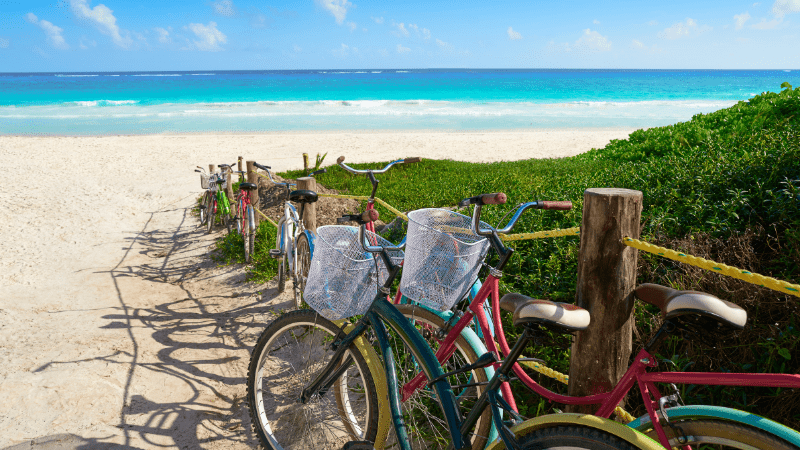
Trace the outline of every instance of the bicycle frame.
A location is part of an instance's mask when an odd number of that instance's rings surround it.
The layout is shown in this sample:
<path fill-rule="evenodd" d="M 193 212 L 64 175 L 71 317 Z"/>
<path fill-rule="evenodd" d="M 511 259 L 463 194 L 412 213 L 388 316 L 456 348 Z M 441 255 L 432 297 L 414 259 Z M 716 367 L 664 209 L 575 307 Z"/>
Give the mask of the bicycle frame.
<path fill-rule="evenodd" d="M 647 372 L 648 368 L 657 367 L 657 362 L 654 356 L 642 348 L 634 361 L 612 391 L 589 396 L 577 397 L 558 394 L 541 386 L 528 375 L 518 363 L 514 363 L 513 370 L 518 377 L 528 388 L 549 400 L 568 405 L 583 405 L 596 404 L 600 405 L 595 415 L 604 418 L 609 418 L 617 405 L 621 402 L 635 384 L 639 387 L 648 414 L 661 443 L 667 449 L 671 449 L 657 412 L 660 408 L 659 400 L 662 396 L 654 383 L 694 384 L 707 385 L 773 387 L 800 388 L 800 375 L 784 374 L 723 373 L 697 372 Z M 492 339 L 485 339 L 487 349 L 501 358 L 501 354 L 509 355 L 512 351 L 506 341 L 500 316 L 499 278 L 490 274 L 462 317 L 448 333 L 436 354 L 439 363 L 446 361 L 455 351 L 455 339 L 475 316 L 485 337 L 490 335 L 488 320 L 482 305 L 491 296 L 493 321 L 496 328 L 496 337 L 500 348 L 500 352 Z M 420 373 L 402 388 L 404 397 L 423 386 L 426 380 L 426 374 Z M 517 411 L 512 397 L 508 396 L 508 404 Z M 800 440 L 796 437 L 789 442 L 800 446 Z"/>

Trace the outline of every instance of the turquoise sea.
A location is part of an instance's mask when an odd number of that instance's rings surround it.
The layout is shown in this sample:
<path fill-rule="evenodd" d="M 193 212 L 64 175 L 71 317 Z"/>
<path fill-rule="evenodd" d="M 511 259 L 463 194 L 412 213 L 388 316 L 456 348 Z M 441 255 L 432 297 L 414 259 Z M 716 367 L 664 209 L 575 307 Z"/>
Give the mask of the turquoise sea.
<path fill-rule="evenodd" d="M 565 128 L 634 128 L 658 126 L 689 120 L 694 114 L 711 112 L 745 100 L 765 91 L 779 91 L 782 81 L 800 86 L 800 71 L 644 70 L 417 70 L 376 69 L 372 70 L 230 71 L 82 73 L 0 73 L 0 135 L 84 135 L 349 130 L 483 130 Z"/>

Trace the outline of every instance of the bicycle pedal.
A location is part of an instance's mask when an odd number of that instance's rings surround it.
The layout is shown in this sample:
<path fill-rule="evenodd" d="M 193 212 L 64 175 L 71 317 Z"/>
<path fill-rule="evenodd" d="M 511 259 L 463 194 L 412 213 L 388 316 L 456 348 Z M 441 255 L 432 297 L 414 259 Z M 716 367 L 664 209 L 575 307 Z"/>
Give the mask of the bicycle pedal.
<path fill-rule="evenodd" d="M 343 446 L 342 450 L 373 450 L 374 448 L 373 443 L 369 441 L 350 441 Z"/>
<path fill-rule="evenodd" d="M 282 252 L 278 249 L 270 249 L 269 252 L 269 254 L 271 257 L 276 259 L 281 257 L 284 253 Z"/>

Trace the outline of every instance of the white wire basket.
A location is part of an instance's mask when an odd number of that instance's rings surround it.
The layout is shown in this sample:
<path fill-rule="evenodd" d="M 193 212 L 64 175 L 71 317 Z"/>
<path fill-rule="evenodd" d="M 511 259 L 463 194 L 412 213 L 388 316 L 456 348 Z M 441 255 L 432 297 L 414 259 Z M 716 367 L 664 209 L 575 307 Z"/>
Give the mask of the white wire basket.
<path fill-rule="evenodd" d="M 379 254 L 373 255 L 364 251 L 358 240 L 358 227 L 329 225 L 318 228 L 307 282 L 304 292 L 304 300 L 310 307 L 329 320 L 336 320 L 363 314 L 367 311 L 375 298 L 378 287 L 383 285 L 388 276 L 388 271 Z M 393 246 L 390 242 L 367 230 L 366 237 L 370 245 Z M 393 262 L 399 264 L 403 259 L 403 251 L 389 252 Z"/>
<path fill-rule="evenodd" d="M 209 177 L 207 174 L 203 173 L 200 174 L 201 182 L 201 188 L 204 189 L 208 189 L 209 185 Z"/>
<path fill-rule="evenodd" d="M 467 292 L 475 282 L 483 260 L 491 246 L 487 239 L 471 232 L 471 218 L 448 210 L 428 208 L 408 213 L 409 221 L 406 243 L 405 259 L 400 287 L 401 292 L 407 297 L 435 310 L 444 311 L 453 307 Z M 489 226 L 482 223 L 483 228 Z"/>

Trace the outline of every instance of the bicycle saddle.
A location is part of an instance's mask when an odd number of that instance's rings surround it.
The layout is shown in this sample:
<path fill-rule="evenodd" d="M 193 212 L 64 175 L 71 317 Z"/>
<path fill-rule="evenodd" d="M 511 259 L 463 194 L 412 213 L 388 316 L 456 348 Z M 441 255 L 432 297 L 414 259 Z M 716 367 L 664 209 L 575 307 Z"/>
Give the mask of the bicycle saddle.
<path fill-rule="evenodd" d="M 587 328 L 590 322 L 590 316 L 588 311 L 573 304 L 560 303 L 528 297 L 517 293 L 510 293 L 503 296 L 500 300 L 500 308 L 513 313 L 513 325 L 517 326 L 532 323 L 536 323 L 549 328 L 557 328 L 569 332 L 579 331 Z"/>
<path fill-rule="evenodd" d="M 252 183 L 243 182 L 239 184 L 239 188 L 242 190 L 248 190 L 248 191 L 257 189 L 257 188 L 256 184 Z"/>
<path fill-rule="evenodd" d="M 316 192 L 309 190 L 296 190 L 289 193 L 289 200 L 293 202 L 302 203 L 313 203 L 318 200 L 318 196 Z"/>
<path fill-rule="evenodd" d="M 676 318 L 683 315 L 690 314 L 708 317 L 715 319 L 719 322 L 737 329 L 742 329 L 746 323 L 747 317 L 746 311 L 739 306 L 706 293 L 695 291 L 681 291 L 660 285 L 647 283 L 639 286 L 634 291 L 637 298 L 660 309 L 664 318 L 669 319 Z"/>

